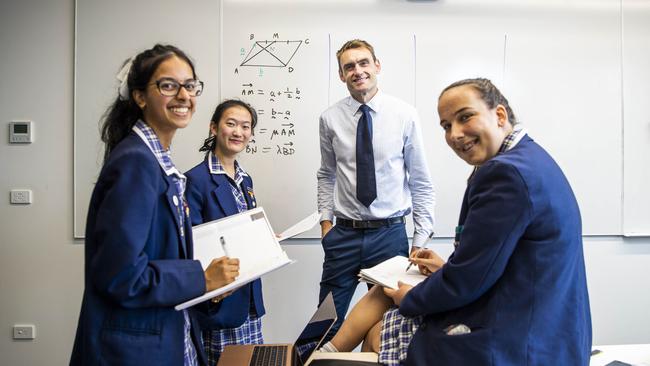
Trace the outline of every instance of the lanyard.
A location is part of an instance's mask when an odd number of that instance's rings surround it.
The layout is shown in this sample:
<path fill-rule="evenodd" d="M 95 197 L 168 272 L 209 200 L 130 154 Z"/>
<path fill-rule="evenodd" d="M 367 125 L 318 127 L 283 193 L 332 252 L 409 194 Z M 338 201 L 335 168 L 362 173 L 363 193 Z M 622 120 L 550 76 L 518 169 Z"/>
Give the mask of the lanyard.
<path fill-rule="evenodd" d="M 464 226 L 462 225 L 457 225 L 455 229 L 455 236 L 453 245 L 456 250 L 460 244 L 460 236 L 464 228 Z"/>

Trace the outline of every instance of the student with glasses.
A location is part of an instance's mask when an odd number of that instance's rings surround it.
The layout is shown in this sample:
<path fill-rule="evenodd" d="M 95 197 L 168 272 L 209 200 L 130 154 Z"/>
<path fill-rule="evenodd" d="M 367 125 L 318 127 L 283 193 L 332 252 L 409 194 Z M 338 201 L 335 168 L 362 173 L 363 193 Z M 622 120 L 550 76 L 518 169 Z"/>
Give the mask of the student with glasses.
<path fill-rule="evenodd" d="M 257 113 L 250 105 L 242 101 L 230 99 L 220 103 L 216 108 L 209 125 L 209 136 L 198 151 L 206 152 L 204 160 L 187 172 L 187 195 L 192 225 L 196 225 L 239 213 L 257 207 L 251 178 L 235 158 L 247 147 L 257 122 Z M 215 299 L 211 302 L 203 304 L 198 308 L 205 316 L 199 318 L 203 331 L 203 341 L 209 364 L 216 365 L 225 345 L 240 344 L 263 344 L 261 317 L 265 314 L 263 301 L 261 280 L 259 279 L 236 290 L 227 297 Z"/>
<path fill-rule="evenodd" d="M 196 99 L 203 91 L 203 83 L 197 79 L 193 64 L 185 53 L 173 46 L 157 45 L 126 62 L 117 77 L 122 81 L 117 98 L 104 115 L 101 135 L 105 146 L 104 163 L 91 198 L 87 219 L 85 255 L 85 287 L 76 337 L 70 365 L 192 365 L 205 364 L 205 357 L 201 350 L 199 328 L 188 311 L 175 311 L 175 305 L 232 282 L 238 274 L 238 260 L 225 258 L 215 259 L 204 272 L 199 261 L 192 260 L 193 249 L 188 207 L 184 196 L 186 178 L 174 165 L 170 157 L 170 146 L 177 129 L 188 126 L 195 109 Z"/>

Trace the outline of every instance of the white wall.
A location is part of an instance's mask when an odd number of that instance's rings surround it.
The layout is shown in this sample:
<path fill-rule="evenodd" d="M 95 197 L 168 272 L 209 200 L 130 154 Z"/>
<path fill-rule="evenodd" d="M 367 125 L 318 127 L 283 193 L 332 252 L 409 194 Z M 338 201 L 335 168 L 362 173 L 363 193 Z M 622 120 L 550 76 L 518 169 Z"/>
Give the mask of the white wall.
<path fill-rule="evenodd" d="M 83 284 L 83 244 L 72 239 L 72 174 L 74 0 L 9 0 L 0 2 L 0 175 L 0 331 L 0 365 L 63 365 L 68 363 L 76 326 Z M 592 308 L 595 344 L 650 343 L 650 284 L 650 238 L 591 237 L 585 240 L 586 263 Z M 269 314 L 263 319 L 267 341 L 291 341 L 315 307 L 323 252 L 315 240 L 302 240 L 286 246 L 289 255 L 300 262 L 265 278 L 265 297 Z M 7 123 L 15 119 L 29 119 L 35 121 L 36 141 L 27 146 L 9 145 Z M 13 324 L 36 324 L 37 334 L 35 341 L 12 341 L 11 330 Z M 34 192 L 34 204 L 27 206 L 9 205 L 9 190 L 15 188 L 28 188 Z M 449 254 L 450 246 L 442 241 L 434 247 L 444 254 Z M 284 319 L 296 319 L 293 323 L 285 324 Z"/>
<path fill-rule="evenodd" d="M 72 183 L 72 126 L 74 2 L 70 0 L 47 1 L 25 0 L 0 1 L 0 167 L 0 267 L 0 365 L 62 365 L 67 363 L 73 339 L 83 283 L 83 245 L 75 245 L 71 235 Z M 7 123 L 14 119 L 29 119 L 35 122 L 36 141 L 29 146 L 9 145 Z M 23 323 L 36 324 L 38 337 L 33 341 L 17 342 L 12 340 L 12 325 Z M 9 206 L 9 191 L 14 188 L 28 188 L 34 192 L 34 204 L 27 206 Z"/>

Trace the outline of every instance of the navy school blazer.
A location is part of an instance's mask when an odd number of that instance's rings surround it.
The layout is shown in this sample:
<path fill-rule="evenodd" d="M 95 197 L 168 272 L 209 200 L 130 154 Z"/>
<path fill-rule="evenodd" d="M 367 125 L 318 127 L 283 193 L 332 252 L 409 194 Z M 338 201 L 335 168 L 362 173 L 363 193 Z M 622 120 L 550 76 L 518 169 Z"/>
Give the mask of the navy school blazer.
<path fill-rule="evenodd" d="M 192 239 L 189 218 L 185 218 L 185 239 L 180 234 L 181 226 L 176 206 L 179 201 L 173 180 L 165 174 L 152 152 L 139 136 L 132 132 L 111 152 L 102 169 L 92 195 L 87 218 L 85 249 L 85 286 L 77 331 L 70 365 L 182 365 L 184 354 L 184 313 L 173 309 L 175 305 L 205 293 L 204 273 L 199 261 L 192 260 Z M 200 330 L 193 317 L 192 335 L 201 364 L 207 363 L 200 342 Z"/>
<path fill-rule="evenodd" d="M 457 248 L 443 267 L 409 292 L 401 303 L 400 312 L 406 316 L 424 315 L 424 321 L 413 337 L 409 347 L 406 365 L 589 365 L 592 337 L 591 318 L 584 263 L 580 212 L 570 185 L 559 167 L 551 157 L 527 135 L 516 146 L 486 162 L 468 183 L 458 224 L 462 227 Z M 466 324 L 472 333 L 460 335 L 447 335 L 444 329 L 455 324 Z"/>
<path fill-rule="evenodd" d="M 227 176 L 223 174 L 210 174 L 207 158 L 186 173 L 187 181 L 186 195 L 190 209 L 190 217 L 193 226 L 239 213 Z M 240 288 L 217 304 L 203 303 L 197 308 L 208 317 L 199 317 L 203 330 L 224 329 L 234 328 L 243 324 L 248 316 L 252 297 L 255 311 L 260 318 L 265 312 L 263 301 L 261 280 L 260 279 Z M 244 176 L 241 187 L 249 209 L 256 207 L 256 201 L 254 196 L 252 179 L 248 176 Z"/>

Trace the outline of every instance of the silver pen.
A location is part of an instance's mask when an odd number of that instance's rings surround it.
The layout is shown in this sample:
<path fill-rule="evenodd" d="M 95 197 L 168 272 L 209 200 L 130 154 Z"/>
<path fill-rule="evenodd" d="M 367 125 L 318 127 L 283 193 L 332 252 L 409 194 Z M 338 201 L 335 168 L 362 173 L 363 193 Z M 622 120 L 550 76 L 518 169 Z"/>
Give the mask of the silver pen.
<path fill-rule="evenodd" d="M 220 238 L 220 242 L 225 256 L 228 257 L 229 257 L 228 250 L 227 250 L 225 238 L 222 235 Z"/>
<path fill-rule="evenodd" d="M 433 238 L 434 233 L 432 231 L 429 236 L 422 246 L 415 252 L 415 257 L 417 257 L 420 252 L 421 251 L 425 249 L 432 240 Z M 410 269 L 413 264 L 413 262 L 410 262 L 406 269 L 406 273 Z"/>

